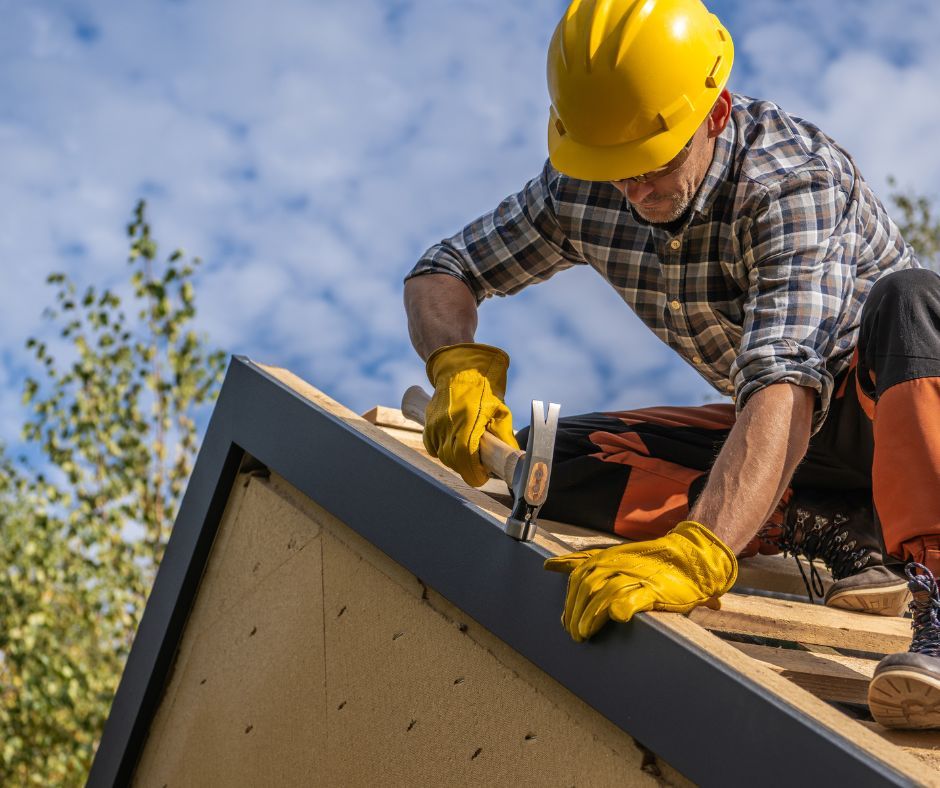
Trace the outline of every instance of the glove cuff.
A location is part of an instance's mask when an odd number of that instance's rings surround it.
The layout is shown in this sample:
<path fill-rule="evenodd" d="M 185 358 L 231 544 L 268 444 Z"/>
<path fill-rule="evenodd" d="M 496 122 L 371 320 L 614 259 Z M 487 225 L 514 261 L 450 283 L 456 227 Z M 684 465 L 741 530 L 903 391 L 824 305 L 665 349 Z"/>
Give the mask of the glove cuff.
<path fill-rule="evenodd" d="M 726 593 L 736 582 L 738 570 L 738 564 L 735 552 L 709 529 L 700 523 L 689 520 L 678 523 L 670 532 L 684 538 L 693 543 L 696 548 L 707 553 L 711 558 L 718 559 L 712 563 L 717 567 L 719 563 L 725 571 L 724 585 L 714 591 L 716 596 Z M 721 560 L 722 555 L 726 560 Z"/>
<path fill-rule="evenodd" d="M 459 372 L 469 369 L 475 369 L 488 380 L 495 394 L 502 399 L 505 395 L 507 373 L 510 361 L 508 354 L 496 347 L 478 343 L 462 343 L 440 347 L 431 354 L 426 363 L 426 371 L 429 381 L 437 390 L 442 380 L 449 379 Z"/>

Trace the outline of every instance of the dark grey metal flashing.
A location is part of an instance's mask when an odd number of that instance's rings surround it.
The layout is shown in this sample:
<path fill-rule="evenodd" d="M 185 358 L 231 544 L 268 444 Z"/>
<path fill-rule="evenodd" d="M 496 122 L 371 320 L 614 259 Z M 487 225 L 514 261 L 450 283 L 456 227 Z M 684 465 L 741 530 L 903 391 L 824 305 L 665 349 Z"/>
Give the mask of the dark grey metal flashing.
<path fill-rule="evenodd" d="M 264 463 L 632 736 L 698 784 L 727 786 L 912 785 L 913 781 L 728 667 L 644 615 L 627 626 L 609 626 L 587 644 L 574 644 L 559 623 L 566 578 L 542 569 L 543 556 L 535 546 L 507 538 L 499 523 L 432 478 L 287 387 L 244 358 L 232 360 L 104 730 L 88 782 L 92 787 L 129 784 L 164 687 L 242 455 L 246 452 Z"/>

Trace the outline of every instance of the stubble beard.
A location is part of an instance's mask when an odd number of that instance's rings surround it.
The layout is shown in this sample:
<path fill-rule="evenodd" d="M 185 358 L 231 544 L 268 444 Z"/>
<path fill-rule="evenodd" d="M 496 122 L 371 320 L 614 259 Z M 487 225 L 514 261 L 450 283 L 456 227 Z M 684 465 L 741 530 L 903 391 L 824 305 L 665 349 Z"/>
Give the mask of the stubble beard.
<path fill-rule="evenodd" d="M 640 204 L 633 204 L 633 208 L 640 217 L 653 224 L 667 224 L 674 221 L 683 215 L 689 207 L 693 196 L 684 190 L 668 195 L 661 195 L 657 203 L 664 203 L 651 211 Z"/>

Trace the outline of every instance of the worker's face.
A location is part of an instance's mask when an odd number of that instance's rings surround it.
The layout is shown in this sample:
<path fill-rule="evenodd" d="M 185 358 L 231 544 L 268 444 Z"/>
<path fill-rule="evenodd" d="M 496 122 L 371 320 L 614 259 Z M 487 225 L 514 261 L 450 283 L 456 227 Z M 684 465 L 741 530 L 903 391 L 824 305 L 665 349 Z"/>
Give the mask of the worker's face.
<path fill-rule="evenodd" d="M 731 96 L 727 90 L 723 90 L 708 116 L 693 136 L 687 157 L 675 168 L 667 164 L 662 175 L 650 174 L 638 183 L 634 178 L 611 182 L 630 203 L 637 214 L 647 221 L 658 224 L 673 222 L 685 213 L 706 176 L 714 154 L 715 139 L 724 129 L 729 121 L 731 108 Z"/>
<path fill-rule="evenodd" d="M 652 177 L 640 183 L 630 179 L 611 182 L 624 195 L 636 213 L 648 222 L 660 224 L 674 221 L 685 213 L 704 179 L 713 156 L 714 140 L 709 137 L 704 124 L 693 136 L 688 156 L 680 166 L 658 177 Z"/>

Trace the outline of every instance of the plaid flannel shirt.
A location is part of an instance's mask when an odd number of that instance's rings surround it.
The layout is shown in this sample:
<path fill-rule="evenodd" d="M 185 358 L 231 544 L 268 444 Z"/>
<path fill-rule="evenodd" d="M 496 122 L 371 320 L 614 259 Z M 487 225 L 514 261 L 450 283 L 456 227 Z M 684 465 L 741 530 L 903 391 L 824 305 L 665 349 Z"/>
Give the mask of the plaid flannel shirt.
<path fill-rule="evenodd" d="M 820 427 L 828 410 L 834 379 L 849 367 L 857 339 L 861 307 L 873 282 L 885 272 L 920 266 L 885 209 L 858 172 L 851 158 L 818 128 L 770 103 L 734 94 L 730 122 L 716 141 L 714 158 L 682 224 L 672 232 L 639 220 L 621 193 L 609 183 L 582 181 L 562 175 L 547 162 L 541 174 L 490 212 L 427 251 L 407 276 L 446 272 L 464 281 L 480 303 L 485 297 L 508 295 L 574 265 L 590 265 L 611 284 L 642 321 L 721 393 L 734 395 L 739 412 L 753 393 L 772 383 L 788 382 L 818 391 L 814 431 Z"/>

